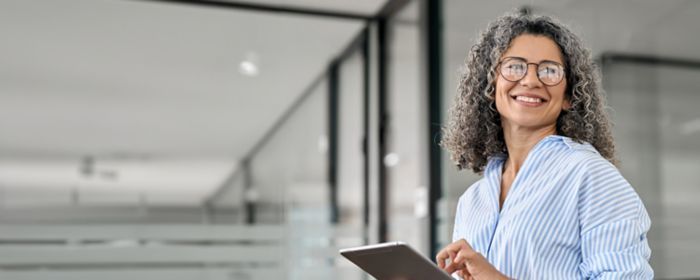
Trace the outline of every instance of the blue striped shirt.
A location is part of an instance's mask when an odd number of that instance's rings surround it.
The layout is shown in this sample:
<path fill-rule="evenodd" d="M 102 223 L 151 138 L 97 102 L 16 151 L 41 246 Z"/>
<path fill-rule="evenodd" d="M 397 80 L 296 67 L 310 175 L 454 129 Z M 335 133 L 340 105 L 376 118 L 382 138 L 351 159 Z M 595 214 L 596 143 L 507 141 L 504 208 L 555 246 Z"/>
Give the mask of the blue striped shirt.
<path fill-rule="evenodd" d="M 639 196 L 613 165 L 605 159 L 588 143 L 578 143 L 567 137 L 552 135 L 545 138 L 533 147 L 515 178 L 501 210 L 499 210 L 500 183 L 505 156 L 490 157 L 482 179 L 473 184 L 459 199 L 454 227 L 453 240 L 464 239 L 502 273 L 514 279 L 653 279 L 653 271 L 649 263 L 651 251 L 648 245 L 647 236 L 651 221 Z"/>

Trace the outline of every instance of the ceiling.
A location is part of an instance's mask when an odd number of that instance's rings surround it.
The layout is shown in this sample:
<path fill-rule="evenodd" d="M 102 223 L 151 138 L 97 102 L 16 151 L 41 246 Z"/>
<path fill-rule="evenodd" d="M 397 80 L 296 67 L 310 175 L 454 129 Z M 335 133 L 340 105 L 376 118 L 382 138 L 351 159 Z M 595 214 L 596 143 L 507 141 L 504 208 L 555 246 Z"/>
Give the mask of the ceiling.
<path fill-rule="evenodd" d="M 369 16 L 376 14 L 386 2 L 381 0 L 354 0 L 352 1 L 342 0 L 272 0 L 225 0 L 224 2 L 265 5 L 279 7 L 325 11 L 339 12 L 357 14 Z"/>
<path fill-rule="evenodd" d="M 0 1 L 0 33 L 4 37 L 0 49 L 0 167 L 0 185 L 5 192 L 50 191 L 64 194 L 72 192 L 105 194 L 100 199 L 107 201 L 117 192 L 133 198 L 132 203 L 145 196 L 150 201 L 164 200 L 186 204 L 198 204 L 220 186 L 236 167 L 236 162 L 248 152 L 290 105 L 325 69 L 329 61 L 347 45 L 363 26 L 361 21 L 204 7 L 144 1 L 101 0 L 28 1 L 22 0 Z M 327 9 L 349 10 L 371 14 L 382 1 L 318 1 L 255 1 L 268 4 Z M 259 70 L 258 76 L 246 76 L 238 69 L 244 60 L 254 60 Z M 86 157 L 91 157 L 95 169 L 105 170 L 105 175 L 87 176 L 81 173 Z M 169 200 L 158 197 L 174 197 Z"/>

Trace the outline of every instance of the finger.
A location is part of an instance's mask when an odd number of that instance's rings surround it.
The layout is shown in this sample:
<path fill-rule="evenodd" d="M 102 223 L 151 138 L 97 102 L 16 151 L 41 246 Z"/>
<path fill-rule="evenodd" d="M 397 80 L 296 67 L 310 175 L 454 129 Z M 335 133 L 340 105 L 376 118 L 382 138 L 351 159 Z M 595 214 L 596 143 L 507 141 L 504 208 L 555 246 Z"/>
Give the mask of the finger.
<path fill-rule="evenodd" d="M 466 279 L 473 279 L 473 277 L 470 272 L 469 272 L 467 268 L 464 268 L 458 271 L 463 275 L 464 275 L 463 278 Z"/>
<path fill-rule="evenodd" d="M 461 262 L 465 263 L 465 268 L 466 266 L 468 261 L 469 261 L 478 253 L 474 251 L 471 249 L 463 249 L 458 252 L 456 256 L 451 259 L 456 262 Z"/>
<path fill-rule="evenodd" d="M 453 242 L 447 245 L 445 248 L 446 249 L 450 251 L 455 251 L 455 252 L 460 250 L 466 242 L 464 239 L 460 239 L 460 240 Z"/>
<path fill-rule="evenodd" d="M 438 266 L 439 267 L 443 269 L 444 269 L 445 265 L 446 253 L 444 249 L 443 249 L 436 255 L 436 259 Z"/>
<path fill-rule="evenodd" d="M 474 250 L 471 246 L 465 239 L 462 239 L 457 242 L 454 243 L 459 243 L 459 248 L 460 252 L 462 250 L 474 251 Z"/>
<path fill-rule="evenodd" d="M 467 280 L 474 280 L 474 277 L 470 274 L 468 272 L 464 272 L 467 270 L 459 270 L 456 272 L 462 279 Z"/>
<path fill-rule="evenodd" d="M 461 270 L 465 268 L 464 264 L 463 263 L 453 262 L 449 264 L 443 270 L 449 274 L 451 274 L 459 270 Z"/>
<path fill-rule="evenodd" d="M 456 254 L 461 248 L 460 240 L 447 245 L 447 246 L 440 251 L 436 256 L 436 260 L 438 265 L 438 267 L 443 268 L 446 266 L 445 262 L 448 258 L 452 261 L 453 261 Z"/>
<path fill-rule="evenodd" d="M 457 256 L 451 256 L 451 259 L 455 262 L 464 262 L 466 253 L 468 253 L 467 252 L 466 248 L 465 250 L 461 250 L 455 255 Z"/>
<path fill-rule="evenodd" d="M 453 245 L 453 249 L 456 251 L 458 251 L 464 248 L 465 246 L 470 247 L 468 243 L 465 239 L 461 239 L 459 240 L 454 242 L 450 245 Z"/>

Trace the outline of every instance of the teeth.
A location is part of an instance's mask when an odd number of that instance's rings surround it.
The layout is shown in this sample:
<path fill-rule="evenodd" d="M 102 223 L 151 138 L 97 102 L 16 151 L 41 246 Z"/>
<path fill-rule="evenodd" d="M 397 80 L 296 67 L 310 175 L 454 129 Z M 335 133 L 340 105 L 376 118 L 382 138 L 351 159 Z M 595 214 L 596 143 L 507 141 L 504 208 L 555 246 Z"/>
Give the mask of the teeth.
<path fill-rule="evenodd" d="M 530 97 L 522 96 L 517 96 L 516 99 L 521 101 L 535 103 L 541 103 L 543 99 Z"/>

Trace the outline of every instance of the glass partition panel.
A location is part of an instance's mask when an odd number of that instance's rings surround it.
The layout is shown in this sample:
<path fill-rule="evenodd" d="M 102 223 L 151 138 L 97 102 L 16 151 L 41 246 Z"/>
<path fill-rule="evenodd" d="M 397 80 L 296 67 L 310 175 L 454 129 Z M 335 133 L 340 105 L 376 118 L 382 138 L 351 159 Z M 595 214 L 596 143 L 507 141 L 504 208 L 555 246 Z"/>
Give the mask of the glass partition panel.
<path fill-rule="evenodd" d="M 338 222 L 335 226 L 334 245 L 336 249 L 343 248 L 365 244 L 368 232 L 364 222 L 365 200 L 363 143 L 364 133 L 364 64 L 362 52 L 358 49 L 345 59 L 340 62 L 338 93 L 339 106 L 338 131 L 338 160 L 336 164 L 338 171 L 338 203 L 339 213 Z M 337 279 L 360 279 L 366 274 L 356 266 L 336 253 L 336 263 L 338 267 L 330 278 Z"/>
<path fill-rule="evenodd" d="M 662 64 L 649 64 L 630 61 L 620 62 L 606 61 L 604 76 L 611 106 L 614 110 L 615 134 L 619 149 L 620 169 L 644 200 L 653 222 L 649 237 L 652 250 L 652 262 L 657 277 L 667 279 L 695 278 L 700 276 L 697 261 L 700 256 L 700 229 L 697 222 L 700 210 L 696 200 L 700 195 L 700 138 L 700 114 L 696 107 L 700 102 L 700 86 L 696 82 L 700 77 L 700 68 L 673 67 Z"/>
<path fill-rule="evenodd" d="M 327 181 L 328 150 L 329 146 L 327 132 L 327 96 L 328 89 L 327 80 L 323 78 L 300 102 L 298 106 L 283 122 L 259 151 L 250 160 L 250 170 L 251 176 L 249 197 L 254 199 L 255 208 L 254 212 L 256 224 L 277 224 L 286 226 L 288 249 L 286 260 L 288 279 L 312 279 L 309 274 L 313 274 L 312 269 L 325 266 L 325 257 L 314 255 L 314 250 L 328 246 L 328 239 L 332 233 L 330 222 L 329 187 Z M 270 251 L 270 255 L 282 253 Z"/>
<path fill-rule="evenodd" d="M 341 63 L 339 71 L 340 80 L 339 85 L 339 133 L 338 138 L 339 158 L 337 163 L 339 174 L 338 184 L 340 215 L 338 223 L 359 228 L 363 227 L 364 188 L 363 153 L 363 141 L 364 131 L 363 122 L 364 118 L 363 109 L 364 90 L 363 85 L 363 58 L 360 52 L 356 51 Z"/>
<path fill-rule="evenodd" d="M 387 124 L 386 153 L 382 159 L 386 169 L 386 178 L 388 193 L 389 222 L 388 226 L 389 240 L 402 240 L 418 250 L 427 253 L 428 237 L 427 233 L 428 197 L 427 185 L 423 183 L 427 175 L 427 165 L 422 163 L 427 157 L 427 141 L 424 140 L 427 129 L 425 125 L 427 118 L 425 102 L 426 98 L 422 85 L 421 55 L 420 26 L 418 19 L 420 1 L 411 1 L 389 21 L 387 27 L 389 55 L 388 62 L 389 75 L 388 79 L 387 108 L 388 119 Z"/>

